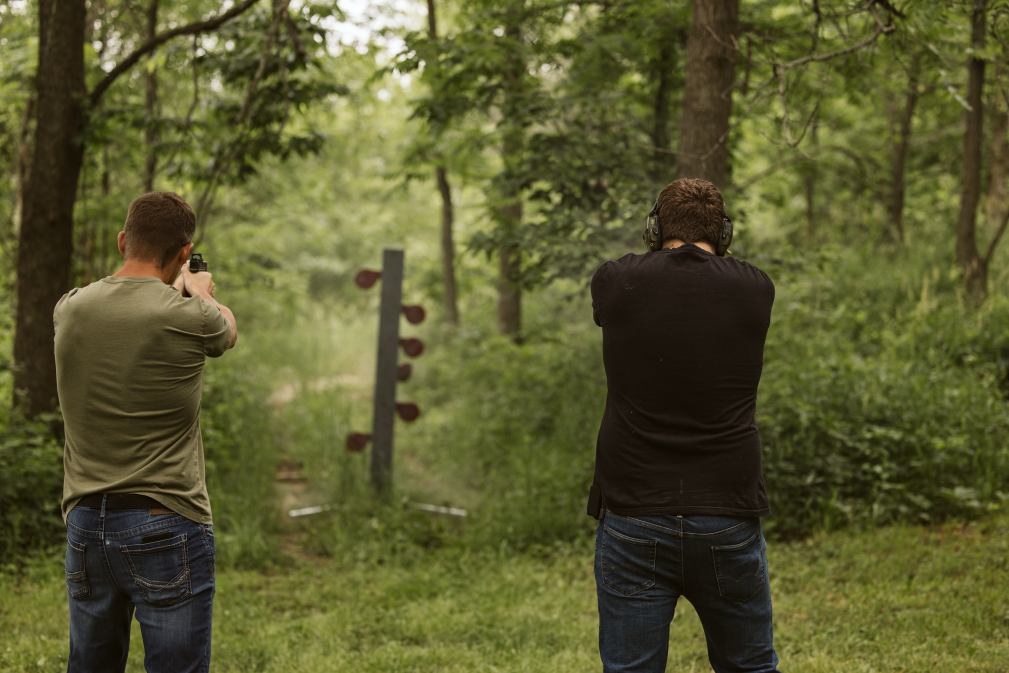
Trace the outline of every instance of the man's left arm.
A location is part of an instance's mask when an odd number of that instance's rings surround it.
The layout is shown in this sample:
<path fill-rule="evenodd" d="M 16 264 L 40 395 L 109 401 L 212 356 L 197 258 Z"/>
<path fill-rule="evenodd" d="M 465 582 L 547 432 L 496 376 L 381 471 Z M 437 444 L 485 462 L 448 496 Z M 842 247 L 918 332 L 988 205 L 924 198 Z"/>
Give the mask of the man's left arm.
<path fill-rule="evenodd" d="M 592 313 L 594 322 L 598 326 L 602 326 L 602 313 L 603 303 L 602 299 L 605 282 L 611 262 L 607 262 L 599 267 L 593 276 L 590 285 L 590 289 L 592 301 Z"/>

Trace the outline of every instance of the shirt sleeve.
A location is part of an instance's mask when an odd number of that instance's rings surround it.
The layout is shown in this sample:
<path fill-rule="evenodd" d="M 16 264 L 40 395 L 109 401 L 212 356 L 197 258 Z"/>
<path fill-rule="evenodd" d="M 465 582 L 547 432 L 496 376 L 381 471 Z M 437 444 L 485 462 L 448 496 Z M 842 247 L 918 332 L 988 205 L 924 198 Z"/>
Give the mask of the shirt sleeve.
<path fill-rule="evenodd" d="M 205 354 L 209 357 L 220 357 L 227 350 L 231 335 L 231 329 L 227 321 L 218 307 L 210 302 L 205 300 L 201 297 L 199 299 L 203 313 L 203 334 Z"/>
<path fill-rule="evenodd" d="M 602 302 L 603 289 L 609 270 L 610 262 L 605 262 L 595 273 L 591 281 L 592 313 L 594 322 L 598 326 L 602 326 L 603 322 L 603 300 Z"/>
<path fill-rule="evenodd" d="M 69 292 L 62 296 L 54 308 L 53 317 L 54 327 L 58 326 L 60 320 L 63 307 L 69 298 L 78 292 L 79 288 L 74 288 Z"/>

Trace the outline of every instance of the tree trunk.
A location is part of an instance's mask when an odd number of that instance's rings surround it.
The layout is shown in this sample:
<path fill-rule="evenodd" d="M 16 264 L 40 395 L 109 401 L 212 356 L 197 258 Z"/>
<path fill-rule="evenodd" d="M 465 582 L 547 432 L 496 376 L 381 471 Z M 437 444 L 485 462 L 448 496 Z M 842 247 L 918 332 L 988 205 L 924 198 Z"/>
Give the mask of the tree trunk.
<path fill-rule="evenodd" d="M 156 172 L 157 160 L 156 148 L 157 134 L 155 119 L 157 108 L 157 89 L 156 70 L 149 66 L 145 71 L 145 110 L 146 114 L 145 123 L 145 141 L 146 151 L 144 181 L 144 193 L 154 191 L 154 180 Z M 145 41 L 150 40 L 156 35 L 158 4 L 158 0 L 150 0 L 147 12 L 147 27 Z M 154 59 L 154 52 L 147 59 Z"/>
<path fill-rule="evenodd" d="M 737 49 L 735 40 L 738 24 L 738 0 L 694 0 L 691 27 L 687 48 L 687 71 L 677 165 L 679 178 L 703 178 L 722 188 L 726 185 L 727 141 L 732 102 L 731 98 Z"/>
<path fill-rule="evenodd" d="M 1001 83 L 1001 87 L 996 85 L 991 108 L 992 138 L 992 159 L 989 185 L 985 209 L 990 232 L 996 231 L 1009 207 L 1009 153 L 1009 143 L 1007 137 L 1007 129 L 1009 129 L 1009 101 L 1006 100 L 1004 91 L 1009 90 L 1009 68 L 1004 64 L 999 64 L 996 70 L 996 83 Z"/>
<path fill-rule="evenodd" d="M 497 309 L 499 333 L 510 336 L 517 340 L 521 331 L 521 289 L 519 283 L 519 278 L 521 270 L 521 252 L 519 248 L 514 246 L 504 246 L 499 252 L 498 304 Z M 522 204 L 519 200 L 501 209 L 503 217 L 518 223 L 522 216 Z"/>
<path fill-rule="evenodd" d="M 670 156 L 669 121 L 670 111 L 669 99 L 670 95 L 674 52 L 669 42 L 664 40 L 659 50 L 656 66 L 658 80 L 653 107 L 653 129 L 652 133 L 653 157 L 652 179 L 658 184 L 664 185 L 672 178 L 669 174 Z"/>
<path fill-rule="evenodd" d="M 457 296 L 454 261 L 453 220 L 453 207 L 450 186 L 447 179 L 447 173 L 444 165 L 437 165 L 436 170 L 436 179 L 442 199 L 442 221 L 441 234 L 445 319 L 447 324 L 453 327 L 457 326 L 459 321 L 458 314 Z M 434 0 L 427 0 L 428 14 L 429 38 L 433 41 L 437 41 L 437 25 Z"/>
<path fill-rule="evenodd" d="M 523 211 L 520 192 L 514 187 L 513 174 L 520 159 L 520 154 L 524 141 L 524 131 L 521 124 L 519 103 L 525 66 L 518 58 L 512 58 L 506 80 L 505 102 L 503 112 L 504 135 L 502 143 L 503 182 L 505 191 L 501 194 L 500 225 L 505 231 L 507 240 L 520 227 Z M 498 303 L 497 308 L 499 333 L 512 337 L 517 342 L 520 338 L 521 326 L 521 250 L 516 244 L 505 244 L 499 251 Z M 521 31 L 517 23 L 506 27 L 506 35 L 517 42 L 522 39 Z"/>
<path fill-rule="evenodd" d="M 81 101 L 86 94 L 84 75 L 85 0 L 39 0 L 39 62 L 36 80 L 37 100 L 37 122 L 33 160 L 24 191 L 23 217 L 19 235 L 17 274 L 17 319 L 14 340 L 15 378 L 15 400 L 30 418 L 56 407 L 57 401 L 56 376 L 53 346 L 54 332 L 52 315 L 56 302 L 67 291 L 72 249 L 74 200 L 84 149 L 80 139 L 85 121 Z"/>
<path fill-rule="evenodd" d="M 905 197 L 905 162 L 909 144 L 912 121 L 917 99 L 917 75 L 910 75 L 908 86 L 905 98 L 905 103 L 900 121 L 899 135 L 893 142 L 891 148 L 891 194 L 888 206 L 890 222 L 898 242 L 903 244 L 905 237 L 903 223 L 903 212 Z"/>
<path fill-rule="evenodd" d="M 12 221 L 16 231 L 20 228 L 23 212 L 24 187 L 29 173 L 29 159 L 30 147 L 29 140 L 31 123 L 35 115 L 36 102 L 35 96 L 31 95 L 26 103 L 19 138 L 16 162 L 15 179 L 16 199 Z"/>
<path fill-rule="evenodd" d="M 957 227 L 956 258 L 963 271 L 967 294 L 977 303 L 986 295 L 987 261 L 979 255 L 976 240 L 976 214 L 981 188 L 981 149 L 983 133 L 983 120 L 982 93 L 984 78 L 985 60 L 971 56 L 968 60 L 968 83 L 966 100 L 971 109 L 965 111 L 964 155 L 962 173 L 961 204 Z M 975 54 L 984 48 L 986 21 L 985 2 L 979 2 L 975 7 L 972 17 L 972 43 Z"/>
<path fill-rule="evenodd" d="M 521 251 L 516 245 L 506 245 L 499 250 L 498 304 L 497 308 L 499 333 L 518 339 L 521 329 L 521 288 L 519 282 L 521 270 Z M 501 226 L 510 233 L 520 226 L 523 213 L 522 202 L 518 193 L 513 191 L 505 195 L 504 204 L 500 209 Z M 507 172 L 509 170 L 520 141 L 516 136 L 522 132 L 513 129 L 507 133 L 502 146 L 502 155 Z"/>
<path fill-rule="evenodd" d="M 454 266 L 453 215 L 453 207 L 450 188 L 444 167 L 439 165 L 436 169 L 436 176 L 442 199 L 442 220 L 441 237 L 443 269 L 445 321 L 452 326 L 457 326 L 459 321 L 458 314 L 456 284 Z"/>

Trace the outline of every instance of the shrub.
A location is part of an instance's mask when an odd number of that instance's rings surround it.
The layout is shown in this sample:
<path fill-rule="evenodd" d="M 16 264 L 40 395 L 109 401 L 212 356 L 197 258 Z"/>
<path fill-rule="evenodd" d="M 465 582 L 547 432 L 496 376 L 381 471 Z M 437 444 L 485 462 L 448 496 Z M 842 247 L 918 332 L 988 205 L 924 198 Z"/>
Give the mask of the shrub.
<path fill-rule="evenodd" d="M 47 548 L 58 542 L 63 534 L 64 528 L 60 512 L 63 488 L 63 449 L 53 430 L 60 431 L 62 420 L 58 413 L 44 415 L 34 422 L 27 421 L 15 413 L 11 413 L 0 428 L 0 563 L 15 563 L 25 552 Z"/>

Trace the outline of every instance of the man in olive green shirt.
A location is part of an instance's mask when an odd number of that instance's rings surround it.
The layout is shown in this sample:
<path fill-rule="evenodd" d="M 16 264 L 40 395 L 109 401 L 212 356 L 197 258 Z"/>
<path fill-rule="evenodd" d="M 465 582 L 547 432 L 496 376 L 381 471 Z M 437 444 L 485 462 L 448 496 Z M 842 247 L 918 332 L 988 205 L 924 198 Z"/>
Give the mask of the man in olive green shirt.
<path fill-rule="evenodd" d="M 212 516 L 205 480 L 203 448 L 199 420 L 204 358 L 218 357 L 234 345 L 238 334 L 233 313 L 216 302 L 210 273 L 188 271 L 196 218 L 191 208 L 175 193 L 149 193 L 133 201 L 118 245 L 125 262 L 117 274 L 68 293 L 57 304 L 54 314 L 58 390 L 66 433 L 63 515 L 68 527 L 67 583 L 70 600 L 70 671 L 116 670 L 128 652 L 130 620 L 135 609 L 143 632 L 147 671 L 203 671 L 209 665 L 211 616 L 214 587 Z"/>

